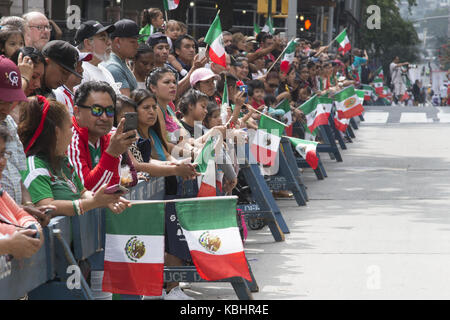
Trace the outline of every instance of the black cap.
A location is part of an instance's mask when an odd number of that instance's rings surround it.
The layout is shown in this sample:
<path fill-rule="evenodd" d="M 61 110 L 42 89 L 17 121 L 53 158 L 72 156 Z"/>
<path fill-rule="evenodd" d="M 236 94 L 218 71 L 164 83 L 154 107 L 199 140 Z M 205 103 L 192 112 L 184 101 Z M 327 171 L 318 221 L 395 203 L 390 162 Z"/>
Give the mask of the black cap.
<path fill-rule="evenodd" d="M 76 45 L 78 45 L 85 39 L 87 39 L 95 35 L 106 31 L 107 33 L 111 33 L 115 30 L 115 26 L 114 25 L 110 25 L 106 27 L 105 27 L 101 24 L 98 22 L 93 20 L 89 20 L 81 24 L 78 30 L 77 30 L 74 38 Z"/>
<path fill-rule="evenodd" d="M 115 30 L 111 33 L 111 38 L 117 38 L 115 37 L 126 38 L 137 38 L 139 35 L 139 28 L 137 24 L 133 20 L 127 19 L 123 19 L 118 21 L 113 25 L 115 26 Z"/>
<path fill-rule="evenodd" d="M 156 32 L 149 36 L 146 42 L 150 47 L 154 47 L 156 45 L 160 43 L 169 43 L 168 37 L 164 34 L 160 32 Z"/>
<path fill-rule="evenodd" d="M 83 76 L 75 71 L 79 58 L 79 54 L 77 49 L 69 43 L 65 41 L 59 40 L 54 40 L 47 43 L 42 50 L 42 54 L 46 57 L 51 59 L 65 69 L 80 78 Z"/>

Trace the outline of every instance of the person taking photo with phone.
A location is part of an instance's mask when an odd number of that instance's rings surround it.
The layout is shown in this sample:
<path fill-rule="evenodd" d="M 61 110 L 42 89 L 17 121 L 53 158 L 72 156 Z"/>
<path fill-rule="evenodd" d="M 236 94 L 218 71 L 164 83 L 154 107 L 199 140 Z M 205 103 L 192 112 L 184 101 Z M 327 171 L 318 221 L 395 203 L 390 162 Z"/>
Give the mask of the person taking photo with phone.
<path fill-rule="evenodd" d="M 131 130 L 125 133 L 125 119 L 121 119 L 116 130 L 112 131 L 114 119 L 116 100 L 116 95 L 113 89 L 108 83 L 104 82 L 89 81 L 82 84 L 78 89 L 75 95 L 74 104 L 74 116 L 72 119 L 73 128 L 72 129 L 73 135 L 67 151 L 70 163 L 71 163 L 85 188 L 96 193 L 104 184 L 112 186 L 120 183 L 120 178 L 119 169 L 122 154 L 127 151 L 130 146 L 136 139 L 136 130 Z"/>

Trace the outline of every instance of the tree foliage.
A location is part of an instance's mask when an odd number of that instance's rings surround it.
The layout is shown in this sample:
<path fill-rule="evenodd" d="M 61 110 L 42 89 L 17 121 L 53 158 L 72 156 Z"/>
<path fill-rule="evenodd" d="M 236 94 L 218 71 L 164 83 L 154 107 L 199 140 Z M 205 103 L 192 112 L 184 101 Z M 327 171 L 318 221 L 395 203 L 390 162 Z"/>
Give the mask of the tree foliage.
<path fill-rule="evenodd" d="M 382 64 L 386 75 L 388 72 L 388 66 L 395 56 L 399 56 L 402 61 L 407 61 L 411 63 L 418 61 L 420 52 L 418 45 L 420 42 L 416 31 L 412 23 L 404 20 L 401 16 L 398 6 L 399 0 L 363 0 L 363 23 L 359 31 L 359 38 L 363 49 L 366 49 L 369 55 L 377 60 L 379 64 Z M 370 16 L 367 12 L 367 7 L 371 5 L 377 5 L 381 11 L 381 29 L 368 29 L 365 23 Z M 416 0 L 408 0 L 409 7 L 417 5 Z"/>

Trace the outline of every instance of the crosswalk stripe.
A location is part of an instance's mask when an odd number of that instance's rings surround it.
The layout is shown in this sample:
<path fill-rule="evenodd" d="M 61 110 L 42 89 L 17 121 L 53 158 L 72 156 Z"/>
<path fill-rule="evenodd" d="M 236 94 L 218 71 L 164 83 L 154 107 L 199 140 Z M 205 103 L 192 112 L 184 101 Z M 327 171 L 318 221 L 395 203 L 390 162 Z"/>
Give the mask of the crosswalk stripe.
<path fill-rule="evenodd" d="M 389 112 L 366 112 L 364 115 L 364 119 L 366 124 L 377 123 L 386 123 L 388 119 L 389 115 Z"/>
<path fill-rule="evenodd" d="M 405 112 L 404 112 L 401 115 L 400 119 L 400 123 L 424 123 L 431 122 L 427 120 L 427 118 L 426 113 Z M 430 119 L 431 121 L 433 120 L 431 119 Z"/>
<path fill-rule="evenodd" d="M 439 122 L 442 123 L 450 123 L 450 113 L 438 113 L 437 115 L 440 120 Z"/>

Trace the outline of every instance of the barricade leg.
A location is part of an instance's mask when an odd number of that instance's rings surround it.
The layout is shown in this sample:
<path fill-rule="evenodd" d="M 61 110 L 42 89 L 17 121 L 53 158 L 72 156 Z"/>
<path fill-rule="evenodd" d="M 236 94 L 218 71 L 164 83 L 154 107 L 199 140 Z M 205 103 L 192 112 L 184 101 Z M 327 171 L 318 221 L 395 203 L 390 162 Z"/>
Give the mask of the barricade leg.
<path fill-rule="evenodd" d="M 349 140 L 350 143 L 354 142 L 351 140 L 355 138 L 356 138 L 356 137 L 353 130 L 351 126 L 348 126 L 347 131 L 346 129 L 347 136 Z"/>
<path fill-rule="evenodd" d="M 337 162 L 342 162 L 343 160 L 339 150 L 336 144 L 334 135 L 329 125 L 324 125 L 319 127 L 320 133 L 321 131 L 321 136 L 323 139 L 325 143 L 323 144 L 319 144 L 316 149 L 317 152 L 323 152 L 332 153 L 334 156 Z"/>
<path fill-rule="evenodd" d="M 353 129 L 357 130 L 358 128 L 358 126 L 356 120 L 353 118 L 351 118 L 350 121 L 350 123 L 353 128 Z"/>
<path fill-rule="evenodd" d="M 289 140 L 285 138 L 282 138 L 280 148 L 283 152 L 288 163 L 289 163 L 289 167 L 297 181 L 301 192 L 305 201 L 309 201 L 309 198 L 306 191 L 306 187 L 303 180 L 301 172 L 298 169 L 298 167 L 294 153 L 292 149 L 292 146 Z"/>

